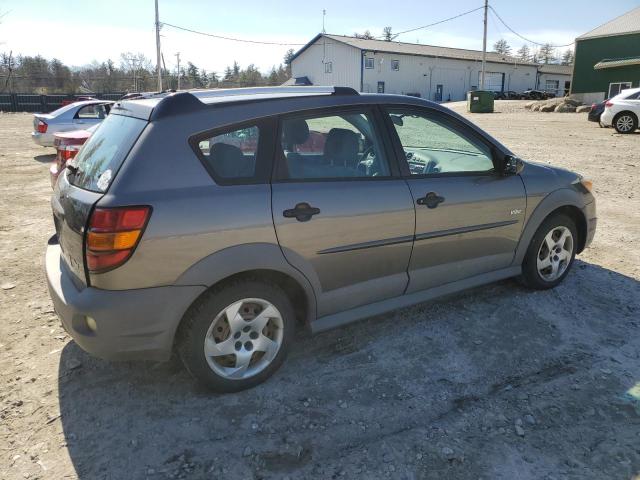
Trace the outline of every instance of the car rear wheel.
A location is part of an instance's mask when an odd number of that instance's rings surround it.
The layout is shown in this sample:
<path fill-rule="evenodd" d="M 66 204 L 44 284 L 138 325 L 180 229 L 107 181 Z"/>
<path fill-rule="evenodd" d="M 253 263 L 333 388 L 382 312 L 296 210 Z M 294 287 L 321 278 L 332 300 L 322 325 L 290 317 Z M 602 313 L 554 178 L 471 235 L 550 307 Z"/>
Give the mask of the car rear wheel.
<path fill-rule="evenodd" d="M 629 112 L 621 112 L 615 116 L 613 121 L 613 125 L 617 132 L 622 134 L 626 134 L 634 132 L 638 127 L 638 120 L 636 116 Z"/>
<path fill-rule="evenodd" d="M 201 384 L 216 392 L 233 392 L 252 387 L 266 380 L 279 368 L 286 356 L 293 337 L 295 316 L 291 302 L 279 287 L 256 280 L 242 280 L 206 293 L 187 313 L 178 333 L 177 350 L 187 369 Z"/>
<path fill-rule="evenodd" d="M 525 285 L 537 289 L 547 289 L 555 287 L 566 277 L 573 263 L 576 254 L 578 237 L 575 223 L 569 216 L 558 214 L 547 218 L 540 226 L 532 239 L 524 259 L 522 270 L 522 280 Z"/>

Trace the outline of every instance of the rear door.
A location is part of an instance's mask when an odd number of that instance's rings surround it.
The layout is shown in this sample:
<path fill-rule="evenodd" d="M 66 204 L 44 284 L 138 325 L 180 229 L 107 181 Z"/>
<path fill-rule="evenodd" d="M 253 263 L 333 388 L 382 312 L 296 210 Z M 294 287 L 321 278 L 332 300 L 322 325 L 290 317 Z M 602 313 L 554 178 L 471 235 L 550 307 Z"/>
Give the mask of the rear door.
<path fill-rule="evenodd" d="M 449 115 L 425 108 L 405 107 L 389 107 L 387 111 L 387 124 L 394 135 L 397 154 L 404 163 L 401 167 L 411 191 L 416 210 L 416 234 L 409 270 L 410 282 L 407 292 L 414 292 L 510 266 L 521 233 L 526 205 L 524 185 L 518 175 L 505 176 L 498 174 L 491 145 L 466 125 Z"/>
<path fill-rule="evenodd" d="M 127 116 L 111 115 L 89 140 L 85 143 L 76 157 L 62 173 L 55 187 L 51 201 L 57 237 L 61 247 L 63 260 L 73 275 L 77 286 L 86 284 L 84 257 L 84 233 L 93 205 L 104 195 L 129 151 L 146 125 L 146 121 Z"/>
<path fill-rule="evenodd" d="M 408 282 L 407 270 L 413 239 L 415 214 L 410 192 L 405 181 L 397 176 L 397 166 L 389 159 L 393 156 L 386 148 L 378 123 L 379 113 L 367 107 L 345 109 L 333 109 L 284 117 L 280 121 L 276 171 L 272 186 L 273 218 L 278 240 L 289 263 L 304 273 L 317 291 L 318 317 L 403 294 Z"/>

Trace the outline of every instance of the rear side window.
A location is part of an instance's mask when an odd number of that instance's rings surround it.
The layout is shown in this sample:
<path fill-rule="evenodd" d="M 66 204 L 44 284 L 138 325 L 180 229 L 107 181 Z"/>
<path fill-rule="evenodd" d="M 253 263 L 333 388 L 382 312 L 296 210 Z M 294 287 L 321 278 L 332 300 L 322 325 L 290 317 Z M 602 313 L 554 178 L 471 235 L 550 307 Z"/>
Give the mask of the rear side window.
<path fill-rule="evenodd" d="M 256 163 L 260 138 L 260 128 L 256 125 L 250 125 L 221 132 L 209 138 L 199 139 L 198 148 L 204 160 L 205 167 L 216 177 L 228 180 L 253 178 L 256 174 Z"/>
<path fill-rule="evenodd" d="M 74 174 L 72 169 L 68 176 L 70 183 L 80 188 L 96 192 L 102 192 L 106 191 L 126 156 L 146 125 L 146 121 L 130 117 L 118 115 L 111 115 L 106 118 L 83 146 L 71 165 L 78 169 Z"/>

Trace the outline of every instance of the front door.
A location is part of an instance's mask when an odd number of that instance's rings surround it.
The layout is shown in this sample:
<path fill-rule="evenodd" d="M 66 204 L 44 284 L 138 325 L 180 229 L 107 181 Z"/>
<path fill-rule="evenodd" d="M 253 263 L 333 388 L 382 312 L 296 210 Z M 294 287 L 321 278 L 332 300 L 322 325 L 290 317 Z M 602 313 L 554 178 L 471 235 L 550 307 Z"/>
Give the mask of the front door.
<path fill-rule="evenodd" d="M 408 282 L 407 270 L 413 241 L 415 215 L 412 197 L 405 181 L 394 174 L 398 168 L 388 161 L 392 155 L 386 152 L 374 119 L 377 114 L 368 108 L 332 110 L 284 117 L 280 123 L 280 152 L 275 177 L 272 183 L 272 198 L 273 218 L 278 240 L 289 263 L 306 275 L 317 293 L 318 317 L 403 294 Z"/>
<path fill-rule="evenodd" d="M 491 146 L 468 126 L 448 115 L 428 109 L 398 108 L 394 107 L 387 110 L 393 130 L 398 135 L 395 139 L 397 151 L 406 160 L 405 171 L 416 207 L 416 236 L 409 269 L 410 283 L 407 292 L 417 291 L 508 267 L 512 262 L 525 217 L 526 200 L 523 183 L 518 175 L 504 176 L 496 173 Z"/>

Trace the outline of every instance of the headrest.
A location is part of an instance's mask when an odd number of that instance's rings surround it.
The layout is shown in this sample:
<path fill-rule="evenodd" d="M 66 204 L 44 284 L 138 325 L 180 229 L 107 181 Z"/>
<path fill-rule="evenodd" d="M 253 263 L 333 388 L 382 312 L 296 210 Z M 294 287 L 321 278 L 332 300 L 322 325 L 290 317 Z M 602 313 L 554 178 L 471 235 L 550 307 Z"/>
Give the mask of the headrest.
<path fill-rule="evenodd" d="M 293 119 L 291 120 L 285 120 L 283 127 L 283 141 L 285 145 L 297 145 L 304 144 L 309 137 L 309 128 L 307 122 L 302 119 Z"/>

